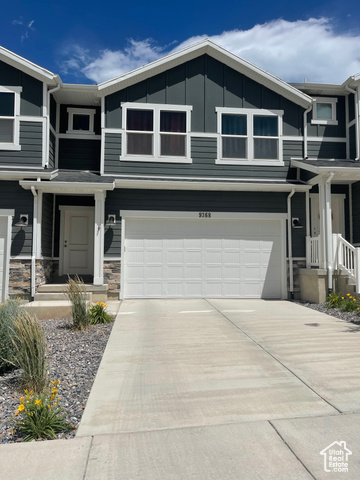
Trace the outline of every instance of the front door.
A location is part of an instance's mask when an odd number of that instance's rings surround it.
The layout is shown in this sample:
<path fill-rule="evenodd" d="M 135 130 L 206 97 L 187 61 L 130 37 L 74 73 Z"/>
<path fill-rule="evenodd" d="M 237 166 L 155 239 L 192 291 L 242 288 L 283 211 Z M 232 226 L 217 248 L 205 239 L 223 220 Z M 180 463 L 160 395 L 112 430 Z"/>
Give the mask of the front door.
<path fill-rule="evenodd" d="M 332 233 L 340 233 L 345 239 L 345 217 L 344 208 L 345 194 L 332 194 L 331 197 L 332 225 Z M 320 223 L 319 200 L 319 194 L 310 194 L 311 206 L 311 236 L 315 237 L 320 235 Z"/>
<path fill-rule="evenodd" d="M 60 263 L 60 274 L 93 275 L 94 253 L 94 207 L 61 207 Z"/>

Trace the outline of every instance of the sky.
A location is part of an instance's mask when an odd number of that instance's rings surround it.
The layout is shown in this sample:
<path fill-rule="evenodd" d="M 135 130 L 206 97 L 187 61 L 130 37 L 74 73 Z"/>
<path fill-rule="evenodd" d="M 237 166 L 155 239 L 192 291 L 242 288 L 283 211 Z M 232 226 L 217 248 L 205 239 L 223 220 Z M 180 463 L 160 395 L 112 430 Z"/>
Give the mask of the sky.
<path fill-rule="evenodd" d="M 29 60 L 59 75 L 64 83 L 89 84 L 100 83 L 206 38 L 210 39 L 232 52 L 288 82 L 298 82 L 343 83 L 349 76 L 360 72 L 360 9 L 354 0 L 303 0 L 299 2 L 258 0 L 198 1 L 166 2 L 162 0 L 128 2 L 108 0 L 101 3 L 81 0 L 12 0 L 2 11 L 0 19 L 0 45 Z"/>

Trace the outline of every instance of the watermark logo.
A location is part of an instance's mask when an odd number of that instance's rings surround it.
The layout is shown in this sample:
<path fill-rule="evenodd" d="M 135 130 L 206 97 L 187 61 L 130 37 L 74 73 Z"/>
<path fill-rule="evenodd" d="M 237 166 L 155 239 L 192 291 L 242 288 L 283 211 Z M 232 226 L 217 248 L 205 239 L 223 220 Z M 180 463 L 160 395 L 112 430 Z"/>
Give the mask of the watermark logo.
<path fill-rule="evenodd" d="M 334 472 L 338 473 L 341 472 L 345 473 L 348 472 L 349 465 L 348 460 L 349 455 L 352 455 L 352 453 L 346 446 L 346 441 L 335 441 L 320 452 L 320 454 L 324 456 L 324 468 L 325 472 Z"/>

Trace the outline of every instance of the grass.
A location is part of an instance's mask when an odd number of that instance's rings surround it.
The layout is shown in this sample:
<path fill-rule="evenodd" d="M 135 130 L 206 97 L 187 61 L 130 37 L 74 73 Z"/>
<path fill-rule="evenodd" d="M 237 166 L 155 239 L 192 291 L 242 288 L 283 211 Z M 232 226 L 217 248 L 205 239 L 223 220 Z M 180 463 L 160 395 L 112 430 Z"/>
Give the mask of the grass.
<path fill-rule="evenodd" d="M 19 300 L 7 300 L 0 305 L 0 374 L 14 367 L 13 363 L 14 359 L 15 350 L 14 345 L 11 339 L 11 334 L 13 327 L 13 319 L 19 316 L 20 312 L 20 304 Z"/>

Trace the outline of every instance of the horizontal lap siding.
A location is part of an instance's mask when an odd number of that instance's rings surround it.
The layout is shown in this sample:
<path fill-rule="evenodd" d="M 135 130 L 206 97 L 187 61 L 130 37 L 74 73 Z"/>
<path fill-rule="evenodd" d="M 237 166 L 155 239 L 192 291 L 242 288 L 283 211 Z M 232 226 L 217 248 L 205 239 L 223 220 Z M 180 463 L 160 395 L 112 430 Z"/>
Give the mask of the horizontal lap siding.
<path fill-rule="evenodd" d="M 346 142 L 329 142 L 323 141 L 325 142 L 308 142 L 308 155 L 310 158 L 312 157 L 324 159 L 346 159 Z"/>
<path fill-rule="evenodd" d="M 360 182 L 357 182 L 352 185 L 352 205 L 353 227 L 353 242 L 356 243 L 360 243 Z"/>
<path fill-rule="evenodd" d="M 105 133 L 104 158 L 104 173 L 109 174 L 120 174 L 120 165 L 121 143 L 121 132 L 117 133 Z"/>
<path fill-rule="evenodd" d="M 178 211 L 187 211 L 240 212 L 257 212 L 286 213 L 287 205 L 287 193 L 279 192 L 247 192 L 191 191 L 171 191 L 118 189 L 107 193 L 105 208 L 105 219 L 108 214 L 117 214 L 117 223 L 113 226 L 105 226 L 105 257 L 119 257 L 121 250 L 121 226 L 119 214 L 119 210 Z"/>
<path fill-rule="evenodd" d="M 59 139 L 59 168 L 64 169 L 83 170 L 100 171 L 100 152 L 101 144 L 100 140 L 70 139 Z"/>
<path fill-rule="evenodd" d="M 44 193 L 43 196 L 42 224 L 41 227 L 41 237 L 42 255 L 48 257 L 52 257 L 52 241 L 53 219 L 53 194 L 48 194 Z"/>
<path fill-rule="evenodd" d="M 37 167 L 42 167 L 42 136 L 43 134 L 41 122 L 34 122 L 20 121 L 20 139 L 21 151 L 0 151 L 0 165 L 16 166 Z"/>
<path fill-rule="evenodd" d="M 11 256 L 30 255 L 32 250 L 32 235 L 33 213 L 33 196 L 31 191 L 25 190 L 15 181 L 0 181 L 0 209 L 15 209 L 15 214 L 12 225 L 12 235 Z M 29 221 L 27 226 L 21 227 L 15 225 L 15 223 L 19 222 L 21 214 L 28 214 Z"/>
<path fill-rule="evenodd" d="M 54 168 L 55 166 L 55 160 L 56 140 L 55 136 L 52 131 L 51 133 L 50 131 L 49 144 L 49 166 L 50 168 Z"/>

